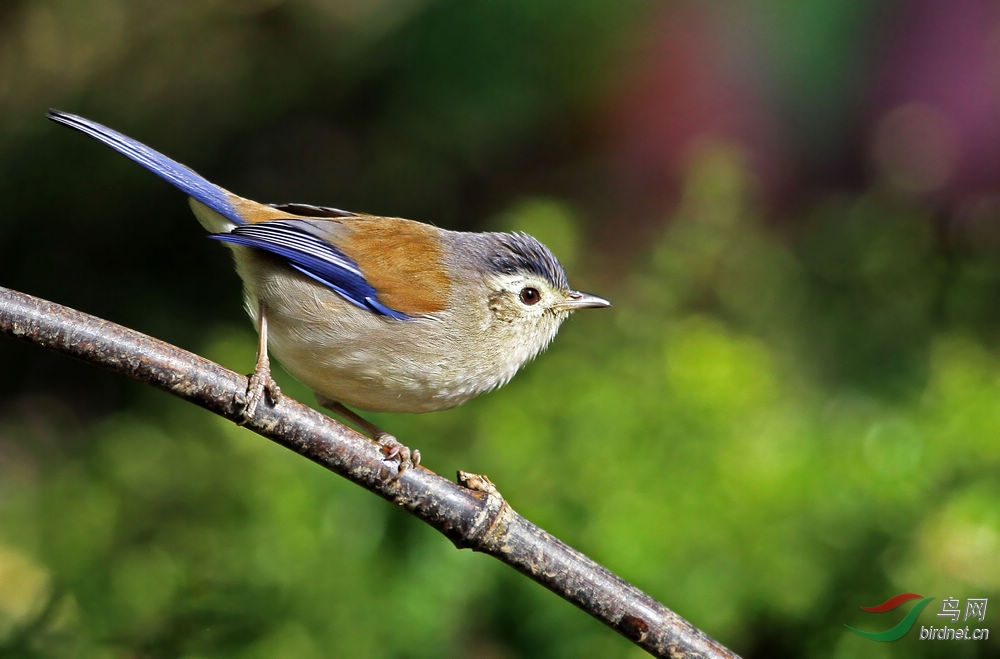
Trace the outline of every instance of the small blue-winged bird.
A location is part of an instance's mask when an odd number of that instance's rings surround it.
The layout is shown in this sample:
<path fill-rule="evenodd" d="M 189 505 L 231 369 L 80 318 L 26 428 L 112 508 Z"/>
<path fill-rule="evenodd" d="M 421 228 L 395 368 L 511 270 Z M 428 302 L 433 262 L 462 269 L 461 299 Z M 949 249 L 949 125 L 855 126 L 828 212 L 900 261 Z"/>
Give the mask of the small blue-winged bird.
<path fill-rule="evenodd" d="M 479 233 L 450 231 L 407 219 L 376 216 L 302 204 L 262 204 L 235 195 L 149 147 L 91 120 L 51 109 L 48 118 L 92 136 L 188 193 L 194 214 L 211 237 L 228 244 L 245 288 L 245 304 L 259 331 L 257 363 L 242 402 L 248 419 L 265 395 L 274 403 L 281 395 L 269 372 L 268 349 L 290 373 L 315 391 L 321 404 L 351 421 L 383 446 L 388 458 L 399 458 L 400 470 L 419 461 L 419 455 L 344 406 L 376 411 L 425 412 L 450 408 L 507 383 L 519 368 L 548 345 L 573 310 L 610 306 L 603 298 L 571 290 L 563 267 L 546 247 L 526 233 Z"/>

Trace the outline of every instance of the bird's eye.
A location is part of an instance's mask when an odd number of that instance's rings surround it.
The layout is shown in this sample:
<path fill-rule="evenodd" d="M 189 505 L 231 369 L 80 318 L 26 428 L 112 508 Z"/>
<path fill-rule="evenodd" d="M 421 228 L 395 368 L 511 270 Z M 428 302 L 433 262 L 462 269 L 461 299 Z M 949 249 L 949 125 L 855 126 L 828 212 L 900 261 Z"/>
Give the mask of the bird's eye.
<path fill-rule="evenodd" d="M 530 287 L 524 287 L 519 294 L 519 298 L 522 303 L 528 306 L 534 305 L 539 302 L 541 297 L 539 292 L 536 288 Z"/>

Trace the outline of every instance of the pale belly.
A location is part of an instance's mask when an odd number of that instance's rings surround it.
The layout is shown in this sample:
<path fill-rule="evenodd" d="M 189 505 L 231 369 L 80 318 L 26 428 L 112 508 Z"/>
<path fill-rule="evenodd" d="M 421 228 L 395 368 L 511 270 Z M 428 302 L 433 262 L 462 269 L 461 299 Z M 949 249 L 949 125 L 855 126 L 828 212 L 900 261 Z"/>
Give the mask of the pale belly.
<path fill-rule="evenodd" d="M 278 341 L 271 341 L 272 353 L 288 372 L 319 395 L 361 410 L 417 413 L 447 409 L 461 404 L 476 396 L 501 384 L 496 377 L 481 378 L 478 374 L 457 372 L 454 368 L 430 361 L 415 361 L 387 355 L 380 349 L 357 349 L 309 346 L 301 343 L 291 346 Z"/>
<path fill-rule="evenodd" d="M 488 340 L 460 341 L 436 319 L 391 320 L 358 308 L 332 295 L 323 295 L 324 313 L 317 313 L 313 307 L 271 298 L 268 303 L 269 351 L 291 375 L 324 397 L 362 410 L 400 412 L 427 412 L 451 408 L 507 382 L 523 362 L 497 363 L 499 355 L 487 347 Z"/>

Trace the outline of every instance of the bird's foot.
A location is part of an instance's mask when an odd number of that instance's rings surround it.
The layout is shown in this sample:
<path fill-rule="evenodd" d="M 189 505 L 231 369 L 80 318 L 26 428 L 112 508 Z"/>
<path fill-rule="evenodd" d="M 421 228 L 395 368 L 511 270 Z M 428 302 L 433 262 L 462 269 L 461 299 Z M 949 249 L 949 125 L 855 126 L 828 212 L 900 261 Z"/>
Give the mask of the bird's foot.
<path fill-rule="evenodd" d="M 342 404 L 321 394 L 317 393 L 317 400 L 319 404 L 342 418 L 347 419 L 371 439 L 375 441 L 383 451 L 385 460 L 398 460 L 399 466 L 397 473 L 392 477 L 391 481 L 397 480 L 407 468 L 419 466 L 420 460 L 420 450 L 412 450 L 399 442 L 395 437 L 381 429 L 375 424 L 365 419 Z"/>
<path fill-rule="evenodd" d="M 375 439 L 383 451 L 386 460 L 397 460 L 399 465 L 397 473 L 391 480 L 395 480 L 399 478 L 407 468 L 419 466 L 421 457 L 420 451 L 415 449 L 412 450 L 398 441 L 395 437 L 381 430 Z"/>
<path fill-rule="evenodd" d="M 271 376 L 269 369 L 265 366 L 264 368 L 257 367 L 248 377 L 248 384 L 246 392 L 237 396 L 237 404 L 242 406 L 239 424 L 244 425 L 253 417 L 259 404 L 267 397 L 273 407 L 280 400 L 281 394 L 280 388 Z"/>

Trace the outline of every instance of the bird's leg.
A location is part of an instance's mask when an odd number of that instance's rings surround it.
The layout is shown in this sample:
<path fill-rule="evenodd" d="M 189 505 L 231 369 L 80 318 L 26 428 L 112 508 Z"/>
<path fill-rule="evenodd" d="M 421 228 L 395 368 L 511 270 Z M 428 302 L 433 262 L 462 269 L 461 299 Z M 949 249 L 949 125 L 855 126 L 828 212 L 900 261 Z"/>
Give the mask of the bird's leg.
<path fill-rule="evenodd" d="M 247 422 L 255 412 L 257 407 L 266 395 L 270 400 L 272 405 L 276 404 L 281 395 L 280 389 L 271 376 L 267 345 L 267 322 L 266 309 L 261 302 L 258 309 L 258 325 L 259 335 L 256 364 L 254 370 L 248 377 L 248 387 L 240 402 L 244 405 L 241 414 L 243 424 Z"/>
<path fill-rule="evenodd" d="M 318 403 L 340 417 L 344 418 L 354 425 L 369 437 L 377 442 L 384 452 L 386 459 L 399 459 L 399 468 L 396 478 L 408 467 L 419 465 L 421 456 L 419 450 L 412 450 L 399 442 L 395 437 L 383 430 L 373 423 L 365 419 L 342 404 L 319 394 L 316 394 Z"/>

